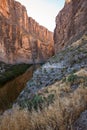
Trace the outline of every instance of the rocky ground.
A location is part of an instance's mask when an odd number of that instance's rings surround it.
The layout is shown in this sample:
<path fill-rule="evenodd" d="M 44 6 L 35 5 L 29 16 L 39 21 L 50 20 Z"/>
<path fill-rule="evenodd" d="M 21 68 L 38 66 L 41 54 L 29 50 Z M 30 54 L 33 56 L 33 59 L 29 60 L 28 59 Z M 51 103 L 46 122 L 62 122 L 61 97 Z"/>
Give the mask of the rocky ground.
<path fill-rule="evenodd" d="M 87 35 L 83 35 L 83 37 L 79 40 L 76 42 L 75 42 L 70 46 L 64 50 L 54 56 L 50 59 L 49 59 L 47 63 L 42 66 L 41 68 L 34 72 L 33 77 L 28 83 L 27 81 L 27 85 L 26 87 L 22 92 L 18 98 L 17 100 L 18 104 L 19 104 L 27 100 L 30 100 L 33 94 L 34 95 L 39 90 L 42 88 L 43 88 L 54 83 L 59 80 L 60 80 L 65 77 L 65 76 L 69 74 L 77 71 L 81 69 L 82 68 L 87 67 L 87 48 L 86 50 L 87 46 Z"/>
<path fill-rule="evenodd" d="M 26 88 L 22 91 L 17 100 L 17 105 L 18 103 L 21 107 L 30 109 L 32 104 L 31 102 L 36 103 L 35 106 L 36 109 L 36 105 L 40 104 L 39 107 L 44 103 L 44 101 L 42 97 L 44 97 L 45 101 L 46 101 L 44 106 L 49 104 L 53 102 L 55 98 L 55 92 L 56 90 L 54 86 L 59 86 L 60 89 L 62 85 L 60 84 L 62 83 L 55 85 L 56 82 L 65 81 L 68 79 L 66 77 L 69 75 L 68 81 L 71 82 L 69 86 L 69 91 L 67 88 L 67 94 L 66 92 L 62 90 L 60 94 L 60 97 L 65 97 L 70 93 L 74 93 L 74 91 L 78 90 L 79 85 L 81 87 L 82 82 L 84 83 L 83 87 L 87 87 L 87 75 L 84 74 L 87 74 L 87 35 L 85 34 L 79 40 L 75 42 L 71 45 L 67 47 L 62 51 L 58 53 L 47 61 L 42 67 L 38 69 L 34 72 L 33 77 L 29 82 L 27 82 Z M 83 104 L 80 108 L 77 109 L 81 109 L 80 113 L 78 114 L 79 119 L 75 122 L 73 126 L 75 130 L 85 130 L 87 129 L 86 122 L 87 124 L 86 114 L 84 119 L 84 114 L 83 112 L 79 118 L 79 115 L 82 111 L 86 110 L 87 107 L 86 106 L 84 107 L 84 103 L 81 104 Z M 80 74 L 79 71 L 83 70 L 81 69 L 86 70 L 82 72 L 84 76 L 83 75 L 84 79 Z M 76 76 L 76 71 L 80 77 L 78 78 Z M 52 85 L 51 91 L 49 91 L 50 87 L 48 86 Z M 67 86 L 68 87 L 67 83 L 64 87 Z M 78 79 L 80 80 L 76 80 L 74 79 Z M 73 94 L 73 98 L 74 100 L 74 96 Z M 83 79 L 80 79 L 79 78 L 82 78 Z M 44 94 L 46 96 L 43 96 Z M 85 79 L 84 81 L 82 80 Z M 59 91 L 58 89 L 57 92 Z M 86 91 L 87 93 L 87 90 L 85 90 Z M 84 98 L 83 101 L 84 102 Z M 75 81 L 75 84 L 74 82 Z M 33 106 L 34 108 L 34 105 Z"/>
<path fill-rule="evenodd" d="M 14 130 L 26 130 L 24 129 L 32 130 L 30 129 L 37 130 L 42 130 L 40 129 L 47 130 L 78 130 L 87 130 L 87 120 L 86 116 L 87 104 L 87 36 L 85 33 L 79 40 L 75 42 L 71 45 L 67 47 L 63 50 L 51 58 L 43 65 L 33 73 L 33 75 L 32 79 L 28 81 L 26 86 L 24 90 L 22 91 L 14 104 L 12 109 L 8 110 L 3 114 L 0 117 L 0 130 L 5 130 L 3 129 L 9 130 L 13 129 Z"/>
<path fill-rule="evenodd" d="M 78 119 L 74 124 L 74 130 L 87 130 L 87 110 L 85 110 L 85 111 L 81 113 L 80 117 Z"/>
<path fill-rule="evenodd" d="M 31 102 L 28 100 L 22 101 L 21 107 L 14 105 L 13 108 L 6 111 L 0 116 L 0 130 L 5 130 L 3 129 L 10 130 L 26 130 L 24 129 L 31 130 L 75 130 L 87 130 L 87 122 L 86 111 L 85 111 L 87 108 L 87 67 L 84 67 L 74 73 L 72 73 L 66 76 L 61 80 L 58 80 L 54 83 L 45 87 L 42 88 L 44 89 L 39 89 L 39 91 L 32 97 Z M 33 108 L 32 111 L 29 111 L 31 107 Z M 80 115 L 81 113 L 81 117 Z"/>
<path fill-rule="evenodd" d="M 71 0 L 65 0 L 65 4 L 63 9 L 59 13 L 56 18 L 56 26 L 54 32 L 54 43 L 53 40 L 53 34 L 45 28 L 41 26 L 31 18 L 28 18 L 27 13 L 25 7 L 20 4 L 20 3 L 8 0 L 8 1 L 4 0 L 4 1 L 1 0 L 0 14 L 1 24 L 1 28 L 0 59 L 8 63 L 20 63 L 24 61 L 26 63 L 31 63 L 33 60 L 33 63 L 42 62 L 51 57 L 46 63 L 34 72 L 31 81 L 29 77 L 30 75 L 28 72 L 18 79 L 14 80 L 10 85 L 13 84 L 14 88 L 21 86 L 26 84 L 26 86 L 23 91 L 22 91 L 13 105 L 12 108 L 6 111 L 0 115 L 0 130 L 61 130 L 87 130 L 87 19 L 86 15 L 87 9 L 87 0 Z M 1 62 L 0 67 L 0 88 L 7 82 L 13 78 L 23 73 L 26 69 L 25 65 L 21 66 L 22 65 L 15 66 L 2 64 Z M 56 53 L 52 58 L 51 56 L 54 54 L 54 48 Z M 8 93 L 7 88 L 5 93 Z M 6 43 L 4 45 L 1 43 Z"/>

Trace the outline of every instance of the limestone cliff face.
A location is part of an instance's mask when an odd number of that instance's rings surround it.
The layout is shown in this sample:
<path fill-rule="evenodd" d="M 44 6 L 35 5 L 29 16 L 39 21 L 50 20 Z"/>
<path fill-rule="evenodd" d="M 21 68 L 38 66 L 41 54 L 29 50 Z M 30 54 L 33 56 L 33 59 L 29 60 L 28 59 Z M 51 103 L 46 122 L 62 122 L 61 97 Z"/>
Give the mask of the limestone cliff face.
<path fill-rule="evenodd" d="M 3 61 L 7 63 L 19 63 L 23 62 L 27 63 L 36 62 L 41 62 L 46 60 L 51 56 L 53 55 L 54 51 L 53 37 L 53 33 L 49 31 L 44 27 L 39 25 L 36 21 L 29 17 L 28 18 L 27 12 L 25 7 L 20 4 L 20 3 L 13 0 L 0 0 L 0 61 Z"/>
<path fill-rule="evenodd" d="M 56 27 L 54 32 L 54 36 L 55 50 L 57 52 L 59 51 L 67 45 L 71 43 L 75 40 L 79 39 L 79 36 L 80 38 L 82 34 L 84 34 L 87 29 L 87 0 L 64 0 L 66 1 L 65 4 L 64 8 L 62 9 L 56 18 Z"/>

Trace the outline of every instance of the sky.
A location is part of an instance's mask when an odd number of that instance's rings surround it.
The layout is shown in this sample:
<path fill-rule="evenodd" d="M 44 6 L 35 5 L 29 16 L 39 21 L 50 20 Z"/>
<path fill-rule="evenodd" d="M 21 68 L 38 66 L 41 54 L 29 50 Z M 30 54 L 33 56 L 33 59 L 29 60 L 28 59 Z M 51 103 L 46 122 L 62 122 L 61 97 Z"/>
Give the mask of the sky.
<path fill-rule="evenodd" d="M 37 21 L 40 25 L 44 26 L 50 30 L 51 31 L 53 31 L 55 27 L 55 19 L 59 11 L 63 8 L 64 4 L 64 1 L 66 0 L 15 0 L 18 1 L 26 7 L 28 14 L 29 17 L 31 17 Z"/>

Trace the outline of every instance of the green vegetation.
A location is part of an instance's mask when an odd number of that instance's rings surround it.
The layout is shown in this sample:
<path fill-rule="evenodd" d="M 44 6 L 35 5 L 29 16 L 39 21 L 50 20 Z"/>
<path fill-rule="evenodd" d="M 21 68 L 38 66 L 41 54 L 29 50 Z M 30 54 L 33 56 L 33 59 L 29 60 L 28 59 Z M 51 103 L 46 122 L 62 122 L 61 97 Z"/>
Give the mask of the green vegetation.
<path fill-rule="evenodd" d="M 32 104 L 32 108 L 37 109 L 39 108 L 37 107 L 41 107 L 41 105 L 44 101 L 42 96 L 38 95 L 35 95 L 31 102 Z"/>
<path fill-rule="evenodd" d="M 31 112 L 26 109 L 20 109 L 20 107 L 18 106 L 14 107 L 9 111 L 5 111 L 5 113 L 0 116 L 0 130 L 75 130 L 73 129 L 72 128 L 73 124 L 78 118 L 80 114 L 81 113 L 86 109 L 87 101 L 87 88 L 83 87 L 81 87 L 77 89 L 76 90 L 73 94 L 71 93 L 67 96 L 68 95 L 64 95 L 64 97 L 56 96 L 56 98 L 52 105 L 51 103 L 50 105 L 51 106 L 40 111 L 40 108 L 38 111 L 32 110 L 32 112 Z M 35 103 L 39 97 L 38 98 L 36 94 L 36 97 L 34 97 Z M 55 87 L 54 85 L 53 87 Z"/>
<path fill-rule="evenodd" d="M 41 109 L 42 104 L 44 101 L 43 97 L 37 94 L 35 95 L 34 96 L 31 100 L 24 100 L 22 104 L 19 105 L 23 108 L 27 107 L 29 110 L 35 109 L 36 110 L 40 107 Z"/>
<path fill-rule="evenodd" d="M 11 80 L 24 73 L 31 65 L 27 64 L 19 64 L 15 65 L 10 65 L 8 69 L 4 69 L 6 70 L 4 72 L 0 74 L 0 87 L 6 83 L 7 82 Z"/>
<path fill-rule="evenodd" d="M 54 99 L 54 94 L 49 94 L 47 99 L 48 105 L 51 103 L 53 103 Z"/>
<path fill-rule="evenodd" d="M 39 109 L 37 108 L 42 109 L 47 106 L 49 106 L 52 102 L 53 104 L 54 98 L 54 94 L 49 94 L 47 97 L 37 94 L 35 95 L 34 96 L 32 99 L 28 100 L 24 100 L 22 104 L 20 104 L 21 108 L 25 108 L 26 106 L 31 112 L 32 109 L 37 110 Z"/>
<path fill-rule="evenodd" d="M 76 75 L 72 73 L 67 79 L 67 81 L 72 83 L 76 81 L 77 79 L 77 75 Z"/>

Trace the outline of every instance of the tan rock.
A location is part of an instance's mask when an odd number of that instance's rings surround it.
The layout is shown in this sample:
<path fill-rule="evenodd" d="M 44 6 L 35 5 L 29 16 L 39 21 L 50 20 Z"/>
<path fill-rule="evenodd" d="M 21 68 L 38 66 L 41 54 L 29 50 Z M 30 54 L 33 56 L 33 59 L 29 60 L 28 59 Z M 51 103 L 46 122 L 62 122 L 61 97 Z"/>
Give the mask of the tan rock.
<path fill-rule="evenodd" d="M 19 63 L 23 62 L 28 63 L 37 62 L 41 62 L 46 61 L 49 57 L 53 55 L 54 51 L 53 37 L 53 33 L 49 31 L 44 27 L 39 25 L 36 21 L 29 17 L 28 18 L 27 12 L 25 7 L 20 4 L 20 3 L 13 0 L 1 0 L 0 3 L 0 61 L 3 61 L 7 63 Z"/>

